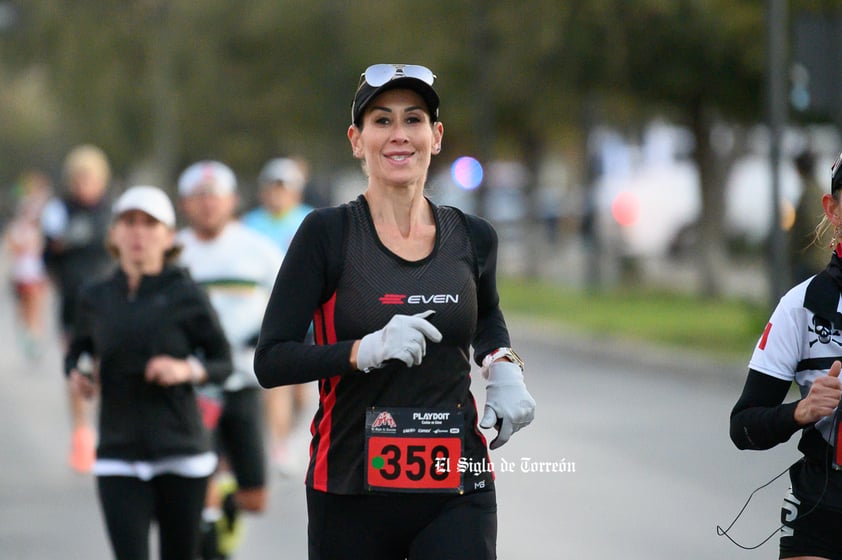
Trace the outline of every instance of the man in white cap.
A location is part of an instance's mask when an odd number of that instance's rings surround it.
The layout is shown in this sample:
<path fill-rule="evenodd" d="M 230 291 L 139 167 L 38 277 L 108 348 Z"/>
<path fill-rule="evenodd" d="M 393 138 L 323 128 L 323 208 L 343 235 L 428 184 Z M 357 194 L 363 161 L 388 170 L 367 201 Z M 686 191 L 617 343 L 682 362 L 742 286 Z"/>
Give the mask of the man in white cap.
<path fill-rule="evenodd" d="M 301 163 L 291 158 L 276 158 L 268 161 L 261 170 L 258 179 L 261 206 L 246 213 L 242 219 L 243 224 L 270 238 L 282 251 L 286 252 L 299 226 L 313 208 L 302 201 L 306 179 Z M 274 387 L 267 395 L 267 411 L 271 445 L 271 461 L 276 470 L 285 475 L 292 475 L 306 467 L 306 459 L 297 457 L 289 440 L 298 416 L 307 407 L 309 385 Z M 308 333 L 308 338 L 312 340 L 312 333 Z"/>
<path fill-rule="evenodd" d="M 267 498 L 261 407 L 262 390 L 258 387 L 253 368 L 253 353 L 266 305 L 284 254 L 266 238 L 247 228 L 234 219 L 238 201 L 235 175 L 228 166 L 216 161 L 200 161 L 188 167 L 181 175 L 178 186 L 180 205 L 189 227 L 178 233 L 183 248 L 181 264 L 187 267 L 194 279 L 206 289 L 231 345 L 234 371 L 220 391 L 222 406 L 215 428 L 220 450 L 234 474 L 236 485 L 229 475 L 218 475 L 216 485 L 210 488 L 205 515 L 205 541 L 202 558 L 226 558 L 239 541 L 238 509 L 258 513 L 265 509 Z"/>

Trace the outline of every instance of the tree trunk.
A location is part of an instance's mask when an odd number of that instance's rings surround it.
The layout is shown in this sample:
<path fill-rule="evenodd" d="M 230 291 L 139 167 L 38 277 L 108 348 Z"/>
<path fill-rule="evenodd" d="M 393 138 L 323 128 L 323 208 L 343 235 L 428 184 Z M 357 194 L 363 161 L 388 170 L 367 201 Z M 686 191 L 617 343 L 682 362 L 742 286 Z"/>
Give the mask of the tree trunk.
<path fill-rule="evenodd" d="M 168 185 L 177 165 L 176 157 L 180 150 L 177 104 L 177 90 L 173 73 L 172 48 L 172 12 L 166 3 L 158 5 L 152 20 L 156 36 L 149 46 L 149 81 L 154 102 L 152 119 L 153 133 L 149 172 L 157 182 L 156 184 Z"/>
<path fill-rule="evenodd" d="M 537 185 L 543 153 L 543 139 L 536 129 L 528 128 L 521 137 L 521 145 L 522 155 L 527 171 L 527 180 L 524 186 L 523 197 L 527 205 L 525 221 L 522 225 L 525 244 L 524 249 L 525 253 L 524 274 L 528 280 L 537 280 L 541 274 L 541 263 L 546 259 L 547 245 L 542 234 L 542 217 L 538 215 Z"/>
<path fill-rule="evenodd" d="M 698 264 L 701 295 L 708 298 L 715 298 L 723 294 L 723 279 L 727 264 L 727 254 L 724 233 L 724 223 L 725 203 L 724 190 L 725 181 L 724 166 L 718 160 L 711 144 L 712 119 L 705 104 L 701 98 L 692 103 L 691 112 L 691 123 L 696 146 L 694 158 L 699 174 L 702 208 L 701 208 Z"/>

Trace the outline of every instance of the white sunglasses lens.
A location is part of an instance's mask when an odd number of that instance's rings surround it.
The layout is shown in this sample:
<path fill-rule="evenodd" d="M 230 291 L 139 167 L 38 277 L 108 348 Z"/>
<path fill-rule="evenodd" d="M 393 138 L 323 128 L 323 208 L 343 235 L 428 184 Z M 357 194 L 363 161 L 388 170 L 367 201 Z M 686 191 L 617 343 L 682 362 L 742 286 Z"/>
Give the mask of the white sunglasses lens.
<path fill-rule="evenodd" d="M 379 87 L 391 80 L 395 73 L 395 67 L 390 64 L 376 64 L 367 68 L 365 72 L 365 81 L 370 85 L 374 87 Z"/>
<path fill-rule="evenodd" d="M 403 69 L 406 76 L 418 79 L 432 86 L 435 77 L 431 70 L 423 66 L 413 65 L 408 65 Z"/>

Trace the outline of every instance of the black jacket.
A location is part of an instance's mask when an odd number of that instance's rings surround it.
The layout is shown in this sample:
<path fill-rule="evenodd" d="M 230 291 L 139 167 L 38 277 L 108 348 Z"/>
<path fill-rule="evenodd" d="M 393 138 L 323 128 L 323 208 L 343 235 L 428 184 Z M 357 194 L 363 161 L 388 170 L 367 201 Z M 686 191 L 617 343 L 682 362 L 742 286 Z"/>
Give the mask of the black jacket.
<path fill-rule="evenodd" d="M 44 253 L 45 264 L 59 292 L 61 308 L 60 313 L 61 326 L 65 329 L 70 329 L 75 321 L 74 314 L 78 307 L 77 297 L 81 286 L 91 277 L 104 275 L 112 270 L 114 262 L 106 247 L 106 242 L 112 218 L 111 201 L 105 196 L 93 205 L 83 205 L 69 197 L 62 199 L 67 215 L 67 225 L 63 235 L 53 238 L 48 235 Z"/>
<path fill-rule="evenodd" d="M 152 460 L 168 457 L 201 453 L 210 449 L 208 434 L 202 424 L 193 385 L 188 383 L 167 387 L 145 382 L 144 371 L 148 360 L 157 355 L 167 355 L 181 359 L 194 355 L 203 361 L 210 381 L 222 382 L 232 370 L 229 346 L 216 315 L 205 294 L 182 269 L 168 265 L 159 276 L 144 276 L 136 293 L 130 298 L 126 276 L 120 268 L 107 278 L 85 285 L 81 290 L 74 334 L 65 361 L 65 373 L 69 374 L 83 352 L 88 352 L 100 361 L 99 371 L 101 386 L 98 457 L 128 460 Z"/>

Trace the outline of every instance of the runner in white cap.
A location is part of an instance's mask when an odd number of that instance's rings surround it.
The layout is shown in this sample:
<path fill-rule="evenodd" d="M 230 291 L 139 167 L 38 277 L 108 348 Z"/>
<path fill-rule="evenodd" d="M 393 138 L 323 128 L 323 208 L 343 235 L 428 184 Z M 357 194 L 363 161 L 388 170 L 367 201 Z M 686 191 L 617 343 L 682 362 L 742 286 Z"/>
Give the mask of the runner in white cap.
<path fill-rule="evenodd" d="M 229 167 L 217 161 L 200 161 L 190 166 L 182 173 L 178 185 L 180 208 L 189 225 L 177 237 L 183 246 L 180 263 L 190 271 L 191 276 L 205 288 L 218 315 L 232 348 L 234 372 L 212 397 L 221 397 L 221 413 L 213 423 L 218 447 L 227 467 L 217 477 L 209 492 L 206 509 L 202 558 L 212 560 L 229 557 L 240 540 L 242 521 L 238 519 L 238 510 L 256 513 L 265 510 L 267 499 L 265 453 L 263 440 L 262 391 L 254 375 L 253 356 L 261 322 L 271 289 L 284 255 L 267 239 L 233 219 L 238 203 L 236 177 Z"/>
<path fill-rule="evenodd" d="M 195 387 L 206 382 L 224 383 L 232 368 L 228 342 L 204 291 L 180 268 L 172 264 L 180 249 L 175 242 L 175 213 L 169 198 L 160 188 L 138 185 L 127 190 L 114 205 L 108 246 L 120 265 L 112 274 L 84 285 L 79 294 L 79 308 L 64 366 L 74 396 L 90 398 L 100 389 L 99 439 L 93 471 L 108 533 L 115 558 L 148 558 L 151 523 L 157 524 L 161 560 L 194 559 L 198 553 L 199 525 L 209 476 L 218 463 L 198 408 Z M 90 372 L 82 365 L 87 354 L 99 365 Z"/>

